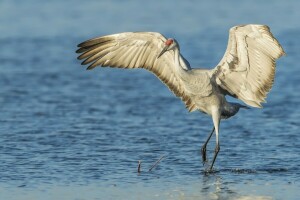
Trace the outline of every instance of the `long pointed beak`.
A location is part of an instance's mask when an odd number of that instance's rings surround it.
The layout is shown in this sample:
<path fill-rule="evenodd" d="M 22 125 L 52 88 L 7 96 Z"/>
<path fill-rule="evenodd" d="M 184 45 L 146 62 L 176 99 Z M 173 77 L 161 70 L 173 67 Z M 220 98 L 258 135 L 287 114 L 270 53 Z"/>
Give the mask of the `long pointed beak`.
<path fill-rule="evenodd" d="M 157 59 L 161 56 L 167 51 L 168 47 L 169 46 L 165 46 L 158 56 Z"/>

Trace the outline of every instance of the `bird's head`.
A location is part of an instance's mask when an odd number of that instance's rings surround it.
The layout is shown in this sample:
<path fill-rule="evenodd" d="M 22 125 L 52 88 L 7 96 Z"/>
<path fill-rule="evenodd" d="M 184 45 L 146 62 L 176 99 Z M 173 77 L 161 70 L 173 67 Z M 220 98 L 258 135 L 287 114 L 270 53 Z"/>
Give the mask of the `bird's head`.
<path fill-rule="evenodd" d="M 163 50 L 161 51 L 157 58 L 158 58 L 164 54 L 166 52 L 170 50 L 172 50 L 177 47 L 178 47 L 178 44 L 176 40 L 172 38 L 170 38 L 166 40 L 164 44 Z"/>

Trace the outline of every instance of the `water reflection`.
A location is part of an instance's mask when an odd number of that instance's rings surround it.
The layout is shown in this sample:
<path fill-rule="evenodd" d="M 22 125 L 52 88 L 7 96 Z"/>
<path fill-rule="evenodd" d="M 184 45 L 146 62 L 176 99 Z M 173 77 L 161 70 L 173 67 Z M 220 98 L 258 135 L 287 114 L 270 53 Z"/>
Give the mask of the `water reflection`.
<path fill-rule="evenodd" d="M 237 182 L 233 183 L 232 180 L 226 182 L 226 178 L 222 177 L 221 175 L 215 174 L 204 174 L 202 178 L 202 184 L 203 186 L 200 192 L 200 194 L 205 194 L 209 199 L 218 200 L 230 200 L 234 199 L 239 200 L 268 200 L 273 199 L 272 196 L 268 196 L 256 195 L 251 192 L 249 187 L 249 190 L 244 190 L 242 191 L 237 188 L 232 187 L 232 185 L 236 184 L 240 184 Z"/>
<path fill-rule="evenodd" d="M 226 184 L 223 184 L 223 181 L 221 176 L 217 174 L 211 174 L 205 173 L 202 178 L 203 184 L 202 182 L 203 187 L 201 191 L 201 193 L 205 194 L 211 199 L 217 199 L 215 200 L 224 199 L 234 199 L 232 198 L 236 196 L 236 194 L 234 191 L 230 190 Z"/>

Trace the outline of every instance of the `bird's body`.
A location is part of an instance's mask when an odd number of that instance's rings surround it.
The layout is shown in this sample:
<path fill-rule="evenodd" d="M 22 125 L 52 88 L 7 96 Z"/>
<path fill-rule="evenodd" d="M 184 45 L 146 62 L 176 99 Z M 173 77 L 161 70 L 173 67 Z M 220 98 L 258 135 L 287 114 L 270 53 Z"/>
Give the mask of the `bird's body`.
<path fill-rule="evenodd" d="M 204 163 L 206 160 L 206 145 L 215 129 L 216 132 L 216 145 L 215 154 L 210 169 L 212 168 L 220 148 L 219 145 L 219 125 L 221 119 L 226 119 L 236 114 L 240 108 L 249 108 L 237 103 L 229 103 L 224 96 L 229 95 L 239 99 L 248 105 L 254 107 L 261 107 L 261 105 L 272 86 L 275 73 L 275 60 L 284 54 L 283 49 L 271 33 L 268 27 L 263 25 L 246 25 L 231 28 L 229 38 L 227 49 L 220 63 L 214 69 L 192 69 L 187 61 L 180 53 L 179 45 L 175 39 L 167 39 L 159 33 L 147 32 L 130 32 L 111 35 L 95 38 L 84 42 L 78 45 L 77 53 L 82 53 L 77 59 L 85 59 L 82 64 L 91 64 L 87 69 L 92 69 L 97 66 L 106 66 L 122 68 L 143 68 L 153 73 L 177 96 L 181 98 L 190 112 L 198 110 L 211 116 L 213 120 L 214 128 L 202 148 L 202 156 Z"/>

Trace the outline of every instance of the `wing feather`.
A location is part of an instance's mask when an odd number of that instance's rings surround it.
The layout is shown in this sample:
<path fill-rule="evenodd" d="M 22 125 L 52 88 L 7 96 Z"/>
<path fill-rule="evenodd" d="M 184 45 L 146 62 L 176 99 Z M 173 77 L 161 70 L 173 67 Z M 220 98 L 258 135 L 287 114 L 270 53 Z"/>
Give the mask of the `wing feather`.
<path fill-rule="evenodd" d="M 176 74 L 174 54 L 170 52 L 165 52 L 160 58 L 156 58 L 163 49 L 166 39 L 162 34 L 151 32 L 127 32 L 124 33 L 109 35 L 91 39 L 81 43 L 78 45 L 79 49 L 75 52 L 82 54 L 77 59 L 84 59 L 82 65 L 90 64 L 87 69 L 92 69 L 97 66 L 101 66 L 103 67 L 107 66 L 121 68 L 143 68 L 155 74 L 173 93 L 184 101 L 189 111 L 193 111 L 197 109 L 196 105 L 191 98 L 185 91 L 184 85 L 181 78 Z M 180 63 L 184 69 L 190 69 L 190 67 L 182 56 L 180 58 L 181 62 Z"/>
<path fill-rule="evenodd" d="M 246 25 L 244 26 L 237 26 L 230 29 L 228 45 L 225 53 L 220 62 L 214 70 L 216 82 L 219 86 L 233 96 L 241 100 L 247 104 L 254 107 L 261 107 L 261 103 L 265 102 L 266 95 L 272 87 L 274 80 L 276 63 L 275 62 L 278 58 L 285 54 L 281 46 L 271 33 L 269 27 L 262 25 Z"/>

